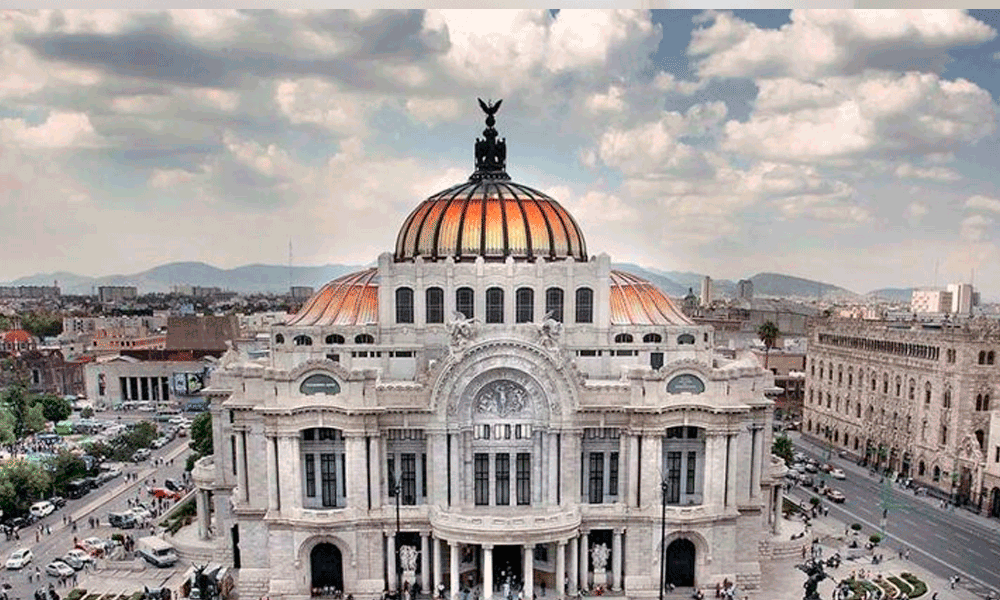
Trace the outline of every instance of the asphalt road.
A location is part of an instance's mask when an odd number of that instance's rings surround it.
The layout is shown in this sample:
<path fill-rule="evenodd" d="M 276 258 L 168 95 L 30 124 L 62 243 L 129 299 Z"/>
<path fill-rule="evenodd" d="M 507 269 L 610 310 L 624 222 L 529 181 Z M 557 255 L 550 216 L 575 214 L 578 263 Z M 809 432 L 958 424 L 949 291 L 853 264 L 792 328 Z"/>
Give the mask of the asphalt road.
<path fill-rule="evenodd" d="M 73 538 L 100 537 L 107 540 L 114 533 L 130 534 L 137 539 L 148 534 L 149 530 L 134 529 L 124 530 L 110 527 L 107 523 L 107 512 L 128 509 L 128 500 L 140 496 L 145 505 L 154 506 L 154 500 L 145 492 L 145 481 L 161 487 L 164 478 L 181 478 L 190 437 L 178 437 L 159 450 L 154 450 L 150 459 L 138 464 L 127 463 L 122 473 L 138 473 L 138 480 L 126 483 L 124 474 L 79 499 L 68 500 L 67 505 L 32 525 L 20 530 L 20 541 L 6 539 L 0 534 L 0 570 L 0 581 L 12 584 L 7 596 L 13 599 L 31 600 L 36 589 L 48 587 L 49 583 L 55 583 L 59 594 L 63 596 L 70 588 L 58 588 L 57 578 L 45 575 L 45 566 L 54 559 L 62 556 L 73 547 Z M 32 563 L 24 569 L 17 571 L 4 569 L 4 563 L 14 550 L 22 547 L 31 549 L 34 555 Z M 151 418 L 150 413 L 125 413 L 103 412 L 96 415 L 100 420 L 117 419 L 120 413 L 122 423 Z M 154 458 L 178 455 L 172 465 L 154 466 Z M 71 527 L 62 521 L 65 514 L 77 519 L 77 532 L 73 532 Z M 88 517 L 99 517 L 102 522 L 101 526 L 93 529 L 88 526 Z M 28 584 L 28 573 L 34 574 L 36 566 L 41 573 L 40 580 Z M 36 543 L 36 533 L 40 524 L 51 528 L 51 534 L 40 534 Z M 154 571 L 159 576 L 161 570 L 164 578 L 172 574 L 175 569 L 184 567 L 178 567 Z M 158 583 L 151 580 L 150 585 L 154 586 Z"/>
<path fill-rule="evenodd" d="M 827 485 L 843 491 L 847 499 L 842 505 L 824 501 L 824 505 L 830 508 L 830 516 L 847 523 L 862 523 L 865 540 L 871 533 L 880 532 L 884 497 L 888 499 L 889 507 L 886 522 L 886 541 L 882 542 L 884 555 L 908 548 L 911 561 L 944 578 L 959 575 L 963 586 L 983 595 L 988 590 L 1000 590 L 1000 522 L 987 520 L 961 509 L 941 509 L 939 501 L 893 485 L 888 487 L 852 461 L 840 459 L 833 455 L 829 462 L 847 473 L 847 480 L 836 480 L 827 476 Z M 795 437 L 796 448 L 821 462 L 827 461 L 827 453 L 818 447 Z M 798 500 L 807 500 L 816 493 L 797 487 L 789 491 L 789 496 Z"/>

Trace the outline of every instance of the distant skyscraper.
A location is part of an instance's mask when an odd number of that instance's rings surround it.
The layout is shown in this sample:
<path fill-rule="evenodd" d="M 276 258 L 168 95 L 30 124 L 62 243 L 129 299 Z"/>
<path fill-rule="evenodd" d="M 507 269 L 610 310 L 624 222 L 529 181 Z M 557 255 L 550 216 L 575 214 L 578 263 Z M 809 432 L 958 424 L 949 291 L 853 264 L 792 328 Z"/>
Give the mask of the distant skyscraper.
<path fill-rule="evenodd" d="M 972 308 L 975 304 L 974 299 L 974 290 L 972 284 L 957 283 L 947 285 L 948 292 L 951 292 L 951 312 L 957 315 L 971 315 Z"/>
<path fill-rule="evenodd" d="M 913 290 L 911 298 L 911 311 L 918 314 L 923 313 L 947 313 L 951 312 L 952 302 L 952 292 L 936 289 L 926 289 L 924 290 Z"/>
<path fill-rule="evenodd" d="M 712 281 L 709 276 L 705 276 L 702 281 L 701 290 L 701 306 L 710 306 L 712 301 Z"/>
<path fill-rule="evenodd" d="M 737 298 L 741 300 L 753 300 L 753 283 L 751 280 L 743 279 L 738 282 L 737 289 Z"/>

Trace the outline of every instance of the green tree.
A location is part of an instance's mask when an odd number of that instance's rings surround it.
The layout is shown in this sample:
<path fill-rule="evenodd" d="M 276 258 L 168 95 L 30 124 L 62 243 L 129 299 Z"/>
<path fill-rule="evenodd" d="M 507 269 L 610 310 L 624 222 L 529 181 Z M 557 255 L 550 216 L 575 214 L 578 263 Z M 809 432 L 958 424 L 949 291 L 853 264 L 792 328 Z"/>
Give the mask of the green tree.
<path fill-rule="evenodd" d="M 772 445 L 772 454 L 773 454 L 783 459 L 788 466 L 793 462 L 793 445 L 791 439 L 783 434 L 774 438 Z"/>
<path fill-rule="evenodd" d="M 780 334 L 778 327 L 771 321 L 766 321 L 757 329 L 757 334 L 760 340 L 764 343 L 765 349 L 765 363 L 764 368 L 768 370 L 768 362 L 769 352 L 775 345 L 775 343 Z"/>
<path fill-rule="evenodd" d="M 65 450 L 60 450 L 58 454 L 48 458 L 44 462 L 45 469 L 51 476 L 55 493 L 61 496 L 65 491 L 65 486 L 69 481 L 83 477 L 87 475 L 86 464 L 83 459 Z"/>
<path fill-rule="evenodd" d="M 213 454 L 214 450 L 213 443 L 212 420 L 210 412 L 206 411 L 201 413 L 193 420 L 190 431 L 191 439 L 188 446 L 200 456 L 205 456 Z"/>
<path fill-rule="evenodd" d="M 4 509 L 4 514 L 21 514 L 27 511 L 28 507 L 43 496 L 49 489 L 51 481 L 50 476 L 41 465 L 25 460 L 15 460 L 7 463 L 0 470 L 0 481 L 7 485 L 0 485 L 0 509 Z"/>
<path fill-rule="evenodd" d="M 9 445 L 16 441 L 15 432 L 15 422 L 10 410 L 7 406 L 0 406 L 0 444 L 5 445 Z"/>
<path fill-rule="evenodd" d="M 48 394 L 35 397 L 33 404 L 41 404 L 44 416 L 47 421 L 57 422 L 67 419 L 72 413 L 72 405 L 70 401 L 61 396 Z"/>
<path fill-rule="evenodd" d="M 22 328 L 34 336 L 41 338 L 57 336 L 62 333 L 62 320 L 60 316 L 46 313 L 36 313 L 32 312 L 21 315 Z"/>
<path fill-rule="evenodd" d="M 32 404 L 29 408 L 25 417 L 23 427 L 23 431 L 27 433 L 36 433 L 44 430 L 46 425 L 46 421 L 42 405 L 36 404 Z"/>
<path fill-rule="evenodd" d="M 22 383 L 18 382 L 8 387 L 3 393 L 2 402 L 8 409 L 13 420 L 14 425 L 13 430 L 15 439 L 20 439 L 25 434 L 25 421 L 27 417 L 29 402 L 28 394 L 26 388 Z"/>

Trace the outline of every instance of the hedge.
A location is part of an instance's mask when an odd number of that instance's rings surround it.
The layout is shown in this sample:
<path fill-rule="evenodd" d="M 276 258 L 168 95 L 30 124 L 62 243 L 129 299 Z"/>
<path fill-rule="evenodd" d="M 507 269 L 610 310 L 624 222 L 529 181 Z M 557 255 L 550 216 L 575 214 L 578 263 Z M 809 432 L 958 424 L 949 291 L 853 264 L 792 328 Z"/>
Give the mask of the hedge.
<path fill-rule="evenodd" d="M 87 591 L 86 589 L 75 588 L 68 593 L 65 600 L 78 600 L 86 595 Z"/>
<path fill-rule="evenodd" d="M 910 595 L 912 591 L 912 587 L 897 577 L 889 575 L 887 578 L 892 584 L 896 586 L 902 594 Z"/>
<path fill-rule="evenodd" d="M 907 582 L 912 588 L 912 593 L 910 594 L 910 598 L 917 598 L 923 595 L 927 592 L 927 584 L 912 574 L 907 572 L 901 573 L 901 578 Z"/>

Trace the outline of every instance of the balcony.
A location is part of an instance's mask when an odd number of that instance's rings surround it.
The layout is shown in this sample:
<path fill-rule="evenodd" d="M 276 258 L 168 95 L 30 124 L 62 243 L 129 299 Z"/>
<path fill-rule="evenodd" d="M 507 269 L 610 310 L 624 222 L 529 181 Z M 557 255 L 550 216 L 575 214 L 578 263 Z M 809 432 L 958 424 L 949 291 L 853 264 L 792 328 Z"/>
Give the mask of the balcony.
<path fill-rule="evenodd" d="M 431 524 L 436 534 L 445 539 L 460 539 L 467 542 L 496 543 L 498 539 L 508 543 L 544 543 L 568 538 L 580 527 L 581 513 L 578 507 L 567 508 L 553 507 L 540 508 L 499 506 L 495 507 L 453 508 L 447 509 L 431 508 Z"/>

